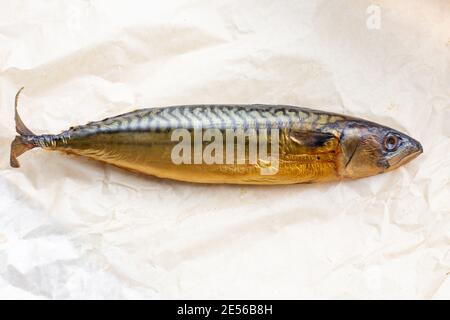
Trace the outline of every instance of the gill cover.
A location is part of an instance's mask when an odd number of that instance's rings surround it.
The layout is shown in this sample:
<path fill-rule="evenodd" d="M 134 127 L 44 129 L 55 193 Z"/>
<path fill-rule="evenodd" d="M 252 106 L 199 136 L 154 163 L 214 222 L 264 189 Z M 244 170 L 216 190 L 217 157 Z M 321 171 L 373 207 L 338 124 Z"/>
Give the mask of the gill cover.
<path fill-rule="evenodd" d="M 375 175 L 386 171 L 389 167 L 389 163 L 387 162 L 380 143 L 383 138 L 385 128 L 362 120 L 361 122 L 350 123 L 343 131 L 340 142 L 341 146 L 342 156 L 340 167 L 342 176 L 348 178 L 360 178 Z"/>

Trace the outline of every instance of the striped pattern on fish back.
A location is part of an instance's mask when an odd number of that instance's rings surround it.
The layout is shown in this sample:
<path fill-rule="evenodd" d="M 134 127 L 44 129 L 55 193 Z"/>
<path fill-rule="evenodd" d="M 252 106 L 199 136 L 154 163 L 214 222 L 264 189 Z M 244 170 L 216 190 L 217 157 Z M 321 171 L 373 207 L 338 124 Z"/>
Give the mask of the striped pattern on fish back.
<path fill-rule="evenodd" d="M 201 128 L 206 129 L 211 128 L 224 129 L 247 129 L 296 128 L 312 130 L 324 128 L 347 118 L 344 116 L 300 107 L 279 105 L 190 105 L 188 106 L 175 106 L 163 108 L 151 108 L 138 110 L 85 125 L 71 128 L 67 133 L 76 133 L 80 135 L 85 135 L 103 133 L 130 132 L 142 131 L 161 132 L 179 128 L 192 129 Z"/>

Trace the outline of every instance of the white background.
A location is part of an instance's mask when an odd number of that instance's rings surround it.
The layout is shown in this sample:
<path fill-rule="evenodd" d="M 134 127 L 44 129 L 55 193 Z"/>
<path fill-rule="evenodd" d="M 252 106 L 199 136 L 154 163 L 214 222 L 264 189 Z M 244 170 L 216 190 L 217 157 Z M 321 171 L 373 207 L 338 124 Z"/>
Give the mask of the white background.
<path fill-rule="evenodd" d="M 450 298 L 450 2 L 446 0 L 377 0 L 374 12 L 371 1 L 269 1 L 263 0 L 191 1 L 0 1 L 0 298 Z M 402 169 L 375 177 L 338 183 L 270 187 L 195 185 L 140 176 L 80 158 L 35 149 L 21 157 L 21 169 L 9 168 L 9 145 L 14 136 L 13 98 L 20 86 L 25 86 L 20 106 L 23 121 L 36 133 L 55 133 L 72 126 L 144 107 L 202 103 L 273 103 L 299 105 L 358 116 L 396 128 L 420 140 L 425 153 Z M 372 29 L 377 7 L 381 11 L 379 28 Z"/>

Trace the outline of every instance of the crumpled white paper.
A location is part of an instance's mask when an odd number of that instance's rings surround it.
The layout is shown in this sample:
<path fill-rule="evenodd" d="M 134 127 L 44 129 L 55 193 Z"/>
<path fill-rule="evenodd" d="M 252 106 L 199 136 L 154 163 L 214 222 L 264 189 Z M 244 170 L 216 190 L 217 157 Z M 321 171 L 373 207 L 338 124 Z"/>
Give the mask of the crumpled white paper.
<path fill-rule="evenodd" d="M 336 1 L 113 1 L 1 1 L 0 11 L 0 298 L 405 298 L 450 298 L 450 45 L 450 4 L 448 0 Z M 424 154 L 400 170 L 367 179 L 337 183 L 267 187 L 194 185 L 141 176 L 87 160 L 35 149 L 21 157 L 21 169 L 9 168 L 9 145 L 14 136 L 13 99 L 20 86 L 26 86 L 19 106 L 24 122 L 37 133 L 56 133 L 66 128 L 143 107 L 201 103 L 257 103 L 290 104 L 355 115 L 399 129 L 423 142 Z"/>

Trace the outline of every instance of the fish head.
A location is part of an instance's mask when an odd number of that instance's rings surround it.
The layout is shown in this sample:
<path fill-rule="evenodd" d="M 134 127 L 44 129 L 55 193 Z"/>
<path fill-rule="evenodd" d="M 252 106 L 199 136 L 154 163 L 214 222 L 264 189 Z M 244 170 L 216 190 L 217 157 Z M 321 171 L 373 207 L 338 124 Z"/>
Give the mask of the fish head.
<path fill-rule="evenodd" d="M 347 121 L 341 134 L 340 141 L 341 151 L 339 169 L 342 176 L 348 178 L 358 178 L 370 176 L 393 170 L 411 161 L 423 152 L 420 142 L 405 134 L 394 129 L 364 120 L 354 119 L 356 120 Z"/>

